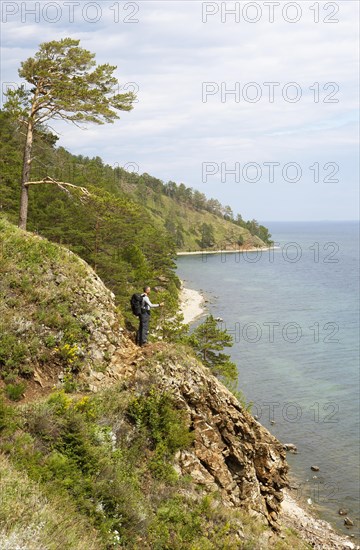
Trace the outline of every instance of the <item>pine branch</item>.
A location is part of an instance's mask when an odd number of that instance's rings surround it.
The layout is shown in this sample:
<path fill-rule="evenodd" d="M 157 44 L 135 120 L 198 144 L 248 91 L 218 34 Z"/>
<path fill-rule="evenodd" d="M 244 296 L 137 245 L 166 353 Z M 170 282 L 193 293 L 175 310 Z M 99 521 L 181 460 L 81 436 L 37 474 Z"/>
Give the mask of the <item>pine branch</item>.
<path fill-rule="evenodd" d="M 26 183 L 25 184 L 26 187 L 33 185 L 49 184 L 53 184 L 57 186 L 64 191 L 69 195 L 71 195 L 71 194 L 68 188 L 69 187 L 73 189 L 80 190 L 83 195 L 87 197 L 91 197 L 91 194 L 85 187 L 77 186 L 73 184 L 66 182 L 60 182 L 56 180 L 55 180 L 49 176 L 47 176 L 41 180 L 37 181 L 30 181 Z"/>

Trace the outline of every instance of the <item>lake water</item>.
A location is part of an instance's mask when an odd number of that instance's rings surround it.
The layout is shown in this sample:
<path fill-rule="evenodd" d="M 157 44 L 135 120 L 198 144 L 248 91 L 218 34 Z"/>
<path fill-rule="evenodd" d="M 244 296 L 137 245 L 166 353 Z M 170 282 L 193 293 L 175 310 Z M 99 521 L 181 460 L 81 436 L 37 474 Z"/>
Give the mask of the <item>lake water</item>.
<path fill-rule="evenodd" d="M 239 387 L 245 395 L 246 400 L 254 403 L 252 413 L 258 416 L 260 422 L 284 443 L 294 443 L 298 449 L 298 455 L 287 454 L 292 472 L 300 486 L 298 492 L 302 498 L 311 499 L 322 518 L 330 521 L 341 531 L 358 536 L 359 512 L 359 276 L 359 225 L 354 222 L 263 222 L 269 229 L 277 249 L 252 253 L 187 256 L 177 258 L 178 274 L 187 287 L 204 291 L 209 301 L 207 311 L 224 320 L 219 324 L 233 336 L 234 344 L 229 352 L 239 371 Z M 346 529 L 338 512 L 339 507 L 346 508 L 356 525 L 350 530 Z M 318 465 L 321 471 L 315 473 L 309 468 L 313 465 Z"/>

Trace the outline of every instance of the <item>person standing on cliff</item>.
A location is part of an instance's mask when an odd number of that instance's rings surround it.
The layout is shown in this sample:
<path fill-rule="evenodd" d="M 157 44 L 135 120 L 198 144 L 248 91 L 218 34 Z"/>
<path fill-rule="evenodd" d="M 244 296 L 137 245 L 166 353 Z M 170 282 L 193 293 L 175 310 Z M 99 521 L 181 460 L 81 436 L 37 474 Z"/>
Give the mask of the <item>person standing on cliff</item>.
<path fill-rule="evenodd" d="M 148 296 L 151 290 L 150 286 L 144 286 L 142 295 L 143 299 L 141 310 L 139 317 L 139 327 L 136 341 L 139 346 L 143 346 L 147 344 L 147 339 L 149 331 L 149 327 L 151 311 L 152 308 L 161 307 L 165 304 L 163 303 L 156 304 L 152 304 Z"/>

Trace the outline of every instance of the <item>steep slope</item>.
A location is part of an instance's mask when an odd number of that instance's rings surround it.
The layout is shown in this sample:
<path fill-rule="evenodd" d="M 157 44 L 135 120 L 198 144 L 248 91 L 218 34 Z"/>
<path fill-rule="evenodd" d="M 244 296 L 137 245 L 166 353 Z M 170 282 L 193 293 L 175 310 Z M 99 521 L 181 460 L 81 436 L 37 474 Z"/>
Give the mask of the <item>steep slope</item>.
<path fill-rule="evenodd" d="M 39 499 L 48 498 L 56 511 L 55 496 L 63 502 L 67 499 L 79 510 L 80 526 L 90 520 L 105 549 L 115 537 L 128 548 L 154 548 L 155 541 L 163 541 L 157 548 L 188 548 L 202 540 L 202 548 L 216 549 L 225 535 L 229 549 L 251 540 L 254 548 L 270 548 L 278 541 L 266 526 L 279 529 L 278 519 L 287 469 L 283 446 L 245 411 L 231 393 L 192 356 L 190 350 L 162 343 L 154 344 L 144 351 L 136 348 L 121 329 L 121 318 L 115 307 L 114 297 L 88 265 L 67 250 L 40 237 L 21 231 L 1 219 L 0 231 L 2 242 L 1 271 L 1 368 L 2 385 L 9 386 L 26 379 L 25 397 L 30 403 L 14 409 L 2 403 L 0 407 L 0 452 L 7 456 L 2 462 L 3 480 L 8 479 L 14 467 L 20 474 L 22 483 L 29 488 L 34 481 L 41 483 Z M 24 533 L 13 533 L 9 521 L 3 517 L 1 521 L 4 540 L 20 540 Z M 16 494 L 10 493 L 9 502 L 16 503 Z M 25 528 L 18 515 L 13 522 Z M 37 401 L 40 395 L 49 395 L 46 400 Z M 63 389 L 74 393 L 67 398 Z"/>
<path fill-rule="evenodd" d="M 102 368 L 109 362 L 114 351 L 125 344 L 122 334 L 122 318 L 116 309 L 112 292 L 107 289 L 93 270 L 80 258 L 67 249 L 52 243 L 41 237 L 22 231 L 0 217 L 0 354 L 1 384 L 8 392 L 14 391 L 14 386 L 19 376 L 26 381 L 31 388 L 35 381 L 45 390 L 59 382 L 59 377 L 71 385 L 76 374 L 85 368 L 90 369 Z"/>
<path fill-rule="evenodd" d="M 69 498 L 54 495 L 50 498 L 42 489 L 37 482 L 32 481 L 25 472 L 17 470 L 6 455 L 0 454 L 0 481 L 1 497 L 0 520 L 0 550 L 41 550 L 53 548 L 68 548 L 74 550 L 99 550 L 102 543 L 101 539 L 95 531 L 91 529 L 91 523 L 85 518 L 80 518 L 75 507 Z"/>

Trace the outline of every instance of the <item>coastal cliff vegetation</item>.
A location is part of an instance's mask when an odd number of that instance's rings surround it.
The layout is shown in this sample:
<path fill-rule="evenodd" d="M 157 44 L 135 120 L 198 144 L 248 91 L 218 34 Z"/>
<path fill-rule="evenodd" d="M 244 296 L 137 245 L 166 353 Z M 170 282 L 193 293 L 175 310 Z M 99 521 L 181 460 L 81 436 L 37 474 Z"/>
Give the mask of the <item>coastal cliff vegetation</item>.
<path fill-rule="evenodd" d="M 65 247 L 21 230 L 1 218 L 1 319 L 0 364 L 1 371 L 0 444 L 1 491 L 0 536 L 2 548 L 57 548 L 60 543 L 63 548 L 190 548 L 208 549 L 227 548 L 307 548 L 290 529 L 280 530 L 279 515 L 287 468 L 283 446 L 257 422 L 212 373 L 209 366 L 201 365 L 189 343 L 173 344 L 159 340 L 143 351 L 133 344 L 114 295 L 84 261 Z"/>

